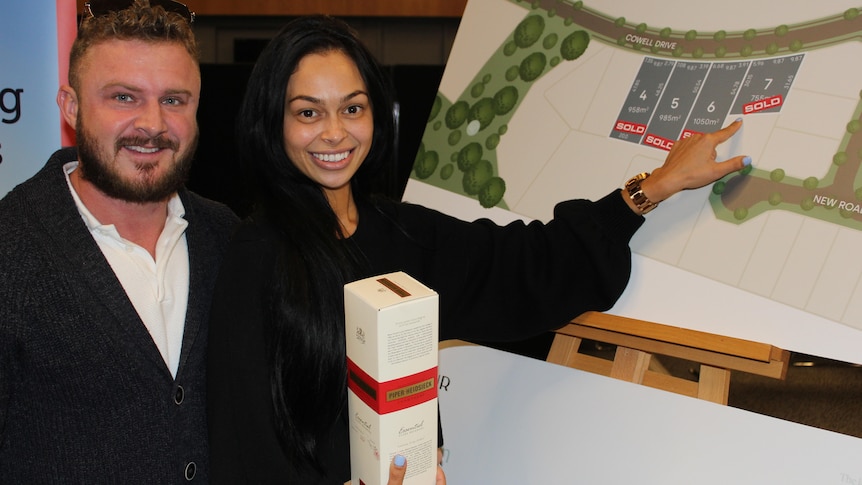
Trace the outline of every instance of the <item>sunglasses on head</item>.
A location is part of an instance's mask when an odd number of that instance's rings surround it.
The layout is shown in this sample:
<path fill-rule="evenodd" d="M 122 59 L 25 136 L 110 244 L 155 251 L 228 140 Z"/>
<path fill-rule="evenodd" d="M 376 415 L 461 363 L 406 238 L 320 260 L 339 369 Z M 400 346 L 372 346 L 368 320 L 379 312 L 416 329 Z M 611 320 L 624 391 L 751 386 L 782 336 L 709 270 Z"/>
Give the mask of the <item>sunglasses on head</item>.
<path fill-rule="evenodd" d="M 97 17 L 105 15 L 110 12 L 123 10 L 131 6 L 135 0 L 92 0 L 94 1 L 85 2 L 84 7 L 85 14 L 87 14 L 91 17 Z M 195 13 L 190 10 L 185 4 L 172 0 L 149 0 L 150 7 L 160 6 L 168 12 L 178 13 L 190 23 L 194 23 Z"/>

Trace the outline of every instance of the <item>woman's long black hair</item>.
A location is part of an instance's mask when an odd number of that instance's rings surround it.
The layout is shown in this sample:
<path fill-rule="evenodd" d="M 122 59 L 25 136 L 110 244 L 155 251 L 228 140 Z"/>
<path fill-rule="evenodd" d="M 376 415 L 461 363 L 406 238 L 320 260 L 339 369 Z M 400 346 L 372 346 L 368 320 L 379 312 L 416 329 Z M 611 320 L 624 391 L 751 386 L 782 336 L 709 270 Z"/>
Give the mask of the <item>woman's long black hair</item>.
<path fill-rule="evenodd" d="M 317 456 L 320 437 L 328 434 L 346 401 L 346 363 L 344 331 L 343 285 L 362 274 L 362 258 L 342 235 L 340 225 L 321 188 L 299 171 L 286 154 L 283 132 L 287 84 L 302 58 L 310 54 L 341 51 L 355 62 L 368 90 L 374 124 L 372 144 L 366 159 L 351 181 L 352 191 L 357 203 L 370 200 L 381 181 L 392 177 L 394 124 L 389 80 L 370 53 L 347 24 L 327 16 L 310 16 L 297 19 L 285 26 L 263 51 L 250 77 L 237 122 L 237 144 L 242 166 L 252 182 L 256 198 L 255 216 L 273 225 L 279 237 L 278 259 L 273 271 L 268 302 L 272 322 L 269 352 L 272 366 L 271 385 L 275 414 L 282 447 L 289 458 L 322 471 Z"/>

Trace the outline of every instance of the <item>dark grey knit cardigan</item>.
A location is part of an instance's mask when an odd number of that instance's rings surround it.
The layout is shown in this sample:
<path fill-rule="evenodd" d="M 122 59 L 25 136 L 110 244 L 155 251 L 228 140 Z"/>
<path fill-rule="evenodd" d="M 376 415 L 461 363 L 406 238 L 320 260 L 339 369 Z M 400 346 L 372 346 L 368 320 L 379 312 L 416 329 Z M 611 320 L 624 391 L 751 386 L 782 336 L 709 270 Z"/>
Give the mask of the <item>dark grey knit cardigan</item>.
<path fill-rule="evenodd" d="M 208 476 L 205 407 L 205 348 L 212 286 L 230 231 L 238 219 L 228 208 L 183 190 L 179 193 L 186 210 L 190 268 L 190 287 L 181 358 L 176 380 L 172 377 L 152 339 L 77 211 L 63 174 L 62 164 L 76 159 L 75 148 L 58 150 L 35 176 L 17 187 L 0 202 L 0 484 L 81 483 L 182 483 L 189 479 L 206 484 Z"/>

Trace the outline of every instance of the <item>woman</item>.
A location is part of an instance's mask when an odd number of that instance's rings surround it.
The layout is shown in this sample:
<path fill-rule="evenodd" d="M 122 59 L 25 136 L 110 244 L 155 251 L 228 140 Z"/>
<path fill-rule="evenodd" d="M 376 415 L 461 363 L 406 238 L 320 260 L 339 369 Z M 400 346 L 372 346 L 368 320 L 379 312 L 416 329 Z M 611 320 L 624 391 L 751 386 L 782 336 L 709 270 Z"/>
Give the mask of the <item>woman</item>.
<path fill-rule="evenodd" d="M 559 327 L 584 311 L 610 309 L 627 284 L 630 271 L 629 239 L 644 221 L 642 211 L 681 190 L 702 186 L 744 166 L 742 156 L 716 164 L 715 147 L 739 129 L 738 121 L 722 131 L 678 142 L 664 163 L 629 193 L 618 189 L 596 202 L 573 200 L 558 204 L 552 222 L 497 226 L 487 220 L 465 223 L 432 210 L 375 196 L 374 185 L 392 162 L 393 122 L 387 80 L 369 53 L 344 23 L 324 16 L 300 18 L 286 26 L 263 52 L 250 78 L 238 123 L 238 145 L 258 195 L 255 213 L 236 232 L 217 283 L 210 327 L 208 393 L 213 480 L 231 482 L 342 483 L 350 479 L 346 398 L 343 284 L 361 278 L 401 269 L 439 293 L 441 339 L 507 340 L 524 338 Z"/>

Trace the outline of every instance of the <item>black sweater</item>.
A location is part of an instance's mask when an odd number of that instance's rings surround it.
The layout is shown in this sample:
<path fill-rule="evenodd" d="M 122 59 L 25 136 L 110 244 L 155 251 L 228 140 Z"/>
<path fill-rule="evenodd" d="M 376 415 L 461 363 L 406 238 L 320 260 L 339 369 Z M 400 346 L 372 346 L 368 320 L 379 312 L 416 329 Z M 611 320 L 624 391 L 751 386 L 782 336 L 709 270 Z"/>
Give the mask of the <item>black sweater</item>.
<path fill-rule="evenodd" d="M 502 228 L 485 219 L 470 224 L 414 204 L 386 203 L 379 207 L 360 206 L 359 228 L 351 238 L 371 263 L 371 275 L 403 270 L 440 294 L 440 339 L 513 340 L 535 335 L 561 326 L 585 311 L 609 309 L 627 285 L 631 267 L 630 239 L 644 219 L 631 211 L 617 191 L 596 202 L 573 200 L 557 205 L 554 220 L 547 224 L 515 222 Z M 213 301 L 208 368 L 208 410 L 213 483 L 255 483 L 342 484 L 350 479 L 348 424 L 344 413 L 329 437 L 322 437 L 322 454 L 328 477 L 298 472 L 281 451 L 275 432 L 264 337 L 270 324 L 265 320 L 262 302 L 275 260 L 274 232 L 264 224 L 245 222 L 233 239 L 220 274 Z"/>
<path fill-rule="evenodd" d="M 205 408 L 205 349 L 210 298 L 216 272 L 230 232 L 238 220 L 229 209 L 181 189 L 180 196 L 186 211 L 190 285 L 180 364 L 175 380 L 145 327 L 81 217 L 71 195 L 61 166 L 76 159 L 75 149 L 57 151 L 42 170 L 0 200 L 0 484 L 97 483 L 150 484 L 186 483 L 185 473 L 194 474 L 195 482 L 206 483 L 208 472 Z"/>

